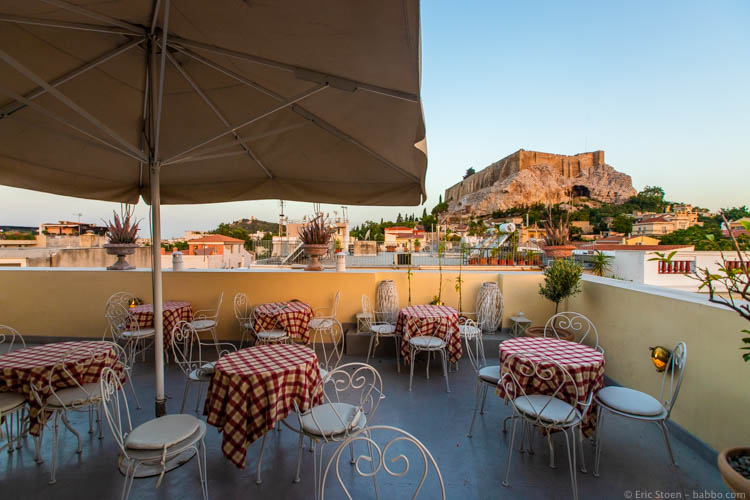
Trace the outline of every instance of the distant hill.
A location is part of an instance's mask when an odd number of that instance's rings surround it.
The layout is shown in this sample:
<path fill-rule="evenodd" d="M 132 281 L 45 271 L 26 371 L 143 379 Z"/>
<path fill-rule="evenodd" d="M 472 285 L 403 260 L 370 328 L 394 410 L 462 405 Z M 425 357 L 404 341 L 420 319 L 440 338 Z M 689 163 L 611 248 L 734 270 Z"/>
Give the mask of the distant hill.
<path fill-rule="evenodd" d="M 228 225 L 231 227 L 245 229 L 249 233 L 254 233 L 258 231 L 275 233 L 278 233 L 278 223 L 265 221 L 257 219 L 240 219 Z"/>

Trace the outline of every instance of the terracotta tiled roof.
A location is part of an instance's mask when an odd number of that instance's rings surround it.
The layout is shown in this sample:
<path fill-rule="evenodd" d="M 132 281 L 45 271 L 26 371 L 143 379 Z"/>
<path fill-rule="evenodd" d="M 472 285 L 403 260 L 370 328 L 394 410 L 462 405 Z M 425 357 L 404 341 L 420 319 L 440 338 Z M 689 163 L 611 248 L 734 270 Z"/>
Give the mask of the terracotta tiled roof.
<path fill-rule="evenodd" d="M 412 231 L 412 228 L 407 227 L 403 226 L 393 226 L 391 227 L 385 228 L 385 231 L 391 232 L 396 231 Z"/>
<path fill-rule="evenodd" d="M 240 239 L 235 238 L 217 234 L 212 234 L 196 239 L 189 240 L 187 244 L 202 243 L 244 243 L 244 241 Z"/>
<path fill-rule="evenodd" d="M 672 216 L 667 214 L 662 214 L 664 215 L 659 215 L 655 216 L 645 217 L 638 222 L 633 225 L 640 224 L 658 223 L 667 222 L 671 222 Z"/>

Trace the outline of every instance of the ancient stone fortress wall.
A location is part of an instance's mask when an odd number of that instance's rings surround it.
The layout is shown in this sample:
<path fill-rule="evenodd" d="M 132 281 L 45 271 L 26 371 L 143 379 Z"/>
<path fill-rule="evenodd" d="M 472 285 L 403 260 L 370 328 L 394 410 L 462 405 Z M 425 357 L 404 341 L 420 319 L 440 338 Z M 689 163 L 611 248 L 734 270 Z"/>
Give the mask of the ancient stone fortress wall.
<path fill-rule="evenodd" d="M 521 149 L 490 165 L 464 180 L 447 189 L 445 193 L 445 201 L 457 200 L 466 195 L 491 186 L 497 182 L 501 181 L 522 170 L 539 165 L 545 165 L 550 166 L 563 177 L 572 178 L 591 168 L 604 165 L 604 151 L 597 151 L 581 153 L 574 155 L 565 155 L 532 151 L 528 151 Z"/>

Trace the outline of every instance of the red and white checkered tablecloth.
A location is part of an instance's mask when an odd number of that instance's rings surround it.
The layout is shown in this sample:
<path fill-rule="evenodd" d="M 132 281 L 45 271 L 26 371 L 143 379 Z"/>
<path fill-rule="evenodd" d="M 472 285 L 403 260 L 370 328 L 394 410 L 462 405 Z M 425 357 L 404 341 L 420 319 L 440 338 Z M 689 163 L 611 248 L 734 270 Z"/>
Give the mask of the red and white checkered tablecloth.
<path fill-rule="evenodd" d="M 571 374 L 576 387 L 568 383 L 558 395 L 562 395 L 564 400 L 570 404 L 575 404 L 576 390 L 579 403 L 584 403 L 590 394 L 594 393 L 604 386 L 605 359 L 602 353 L 586 345 L 553 338 L 533 337 L 519 337 L 503 341 L 498 348 L 501 368 L 506 359 L 514 353 L 531 353 L 540 354 L 557 362 Z M 549 394 L 559 387 L 563 380 L 545 380 L 539 377 L 528 377 L 523 375 L 523 368 L 530 366 L 523 361 L 527 359 L 533 362 L 539 362 L 541 358 L 533 355 L 526 358 L 516 357 L 509 368 L 528 394 Z M 583 420 L 583 432 L 588 435 L 595 429 L 596 410 L 592 404 Z M 499 383 L 496 391 L 499 396 L 504 398 L 506 394 L 503 386 Z M 580 404 L 577 409 L 581 409 Z"/>
<path fill-rule="evenodd" d="M 409 337 L 416 335 L 433 335 L 447 340 L 447 351 L 449 362 L 454 363 L 462 356 L 462 348 L 459 330 L 459 316 L 457 310 L 448 306 L 428 305 L 414 305 L 400 309 L 396 325 L 396 333 L 402 335 L 401 353 L 404 360 L 409 361 Z M 442 320 L 424 321 L 425 318 L 444 318 Z M 417 318 L 423 321 L 409 321 Z"/>
<path fill-rule="evenodd" d="M 204 410 L 208 423 L 216 427 L 223 433 L 222 450 L 225 456 L 239 468 L 244 468 L 247 449 L 252 443 L 274 427 L 276 423 L 286 418 L 294 409 L 294 400 L 303 412 L 322 401 L 322 393 L 317 355 L 310 349 L 302 345 L 274 344 L 246 348 L 222 357 L 215 367 L 215 372 L 209 387 Z"/>
<path fill-rule="evenodd" d="M 165 350 L 171 346 L 172 331 L 175 325 L 181 320 L 188 321 L 193 321 L 193 311 L 189 302 L 185 301 L 165 301 L 163 304 L 163 326 L 164 346 Z M 154 326 L 153 304 L 142 304 L 129 309 L 137 321 L 140 328 L 150 328 Z"/>
<path fill-rule="evenodd" d="M 43 401 L 50 395 L 50 376 L 53 368 L 64 361 L 66 368 L 79 384 L 98 382 L 102 370 L 106 367 L 111 367 L 122 374 L 122 367 L 118 360 L 116 352 L 108 342 L 92 341 L 81 341 L 77 342 L 62 342 L 45 344 L 13 351 L 0 356 L 0 392 L 9 391 L 22 393 L 29 403 L 31 424 L 29 432 L 37 437 L 48 415 L 43 415 L 37 402 L 31 392 L 30 384 L 34 383 Z M 75 382 L 60 369 L 56 369 L 52 375 L 52 385 L 56 390 L 75 386 Z"/>
<path fill-rule="evenodd" d="M 294 340 L 301 341 L 306 344 L 309 343 L 309 333 L 308 324 L 314 315 L 313 310 L 308 304 L 297 301 L 292 301 L 288 302 L 278 302 L 258 305 L 255 311 L 256 323 L 256 330 L 272 329 L 276 323 L 274 309 L 282 309 L 278 315 L 278 323 L 277 327 L 287 332 Z"/>

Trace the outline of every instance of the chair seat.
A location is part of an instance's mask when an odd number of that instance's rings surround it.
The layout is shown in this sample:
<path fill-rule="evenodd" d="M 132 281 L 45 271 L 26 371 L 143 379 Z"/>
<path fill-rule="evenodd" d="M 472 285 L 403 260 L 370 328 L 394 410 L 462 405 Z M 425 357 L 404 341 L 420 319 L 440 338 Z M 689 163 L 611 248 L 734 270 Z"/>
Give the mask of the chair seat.
<path fill-rule="evenodd" d="M 281 339 L 287 337 L 287 332 L 280 330 L 267 330 L 263 331 L 260 331 L 256 333 L 257 338 L 265 340 L 276 340 Z"/>
<path fill-rule="evenodd" d="M 470 338 L 474 338 L 481 334 L 481 330 L 477 327 L 472 325 L 459 325 L 459 332 L 461 337 Z"/>
<path fill-rule="evenodd" d="M 517 397 L 514 401 L 514 405 L 518 410 L 526 415 L 534 418 L 539 416 L 541 420 L 551 423 L 568 424 L 572 423 L 580 417 L 580 412 L 567 403 L 551 396 L 535 394 L 533 395 L 523 396 Z"/>
<path fill-rule="evenodd" d="M 487 366 L 479 370 L 479 376 L 482 380 L 495 385 L 499 382 L 500 374 L 500 365 L 493 365 L 491 366 Z"/>
<path fill-rule="evenodd" d="M 379 335 L 393 335 L 395 332 L 395 325 L 389 324 L 379 324 L 377 325 L 372 325 L 371 330 L 375 333 Z"/>
<path fill-rule="evenodd" d="M 440 338 L 432 336 L 422 335 L 409 338 L 409 343 L 414 346 L 418 348 L 429 349 L 440 349 L 446 347 L 446 342 Z"/>
<path fill-rule="evenodd" d="M 249 321 L 242 323 L 242 327 L 246 330 L 253 331 L 254 327 L 254 323 Z"/>
<path fill-rule="evenodd" d="M 194 416 L 186 414 L 173 414 L 150 420 L 138 426 L 127 435 L 124 443 L 126 448 L 134 450 L 152 450 L 161 452 L 165 446 L 169 448 L 189 438 L 201 429 L 203 422 Z"/>
<path fill-rule="evenodd" d="M 87 383 L 82 385 L 82 388 L 77 386 L 58 390 L 49 396 L 47 403 L 49 407 L 58 408 L 83 404 L 92 401 L 98 401 L 100 398 L 100 386 L 98 382 L 96 383 Z"/>
<path fill-rule="evenodd" d="M 596 393 L 596 397 L 597 401 L 605 406 L 620 412 L 638 416 L 651 417 L 659 416 L 667 412 L 659 401 L 646 393 L 624 387 L 609 386 L 602 389 Z"/>
<path fill-rule="evenodd" d="M 364 414 L 360 412 L 358 407 L 345 403 L 340 403 L 326 403 L 315 407 L 306 413 L 301 417 L 302 429 L 305 433 L 320 436 L 324 436 L 329 437 L 344 434 L 347 430 L 351 431 L 360 429 L 365 427 L 366 423 L 366 418 Z M 349 423 L 348 430 L 345 423 Z"/>
<path fill-rule="evenodd" d="M 333 319 L 329 318 L 312 318 L 309 323 L 309 328 L 315 330 L 323 330 L 332 328 L 333 324 Z"/>
<path fill-rule="evenodd" d="M 200 320 L 195 320 L 189 323 L 196 331 L 201 331 L 211 329 L 216 326 L 216 321 L 208 319 L 202 319 Z"/>
<path fill-rule="evenodd" d="M 138 339 L 142 338 L 151 337 L 155 335 L 155 328 L 141 328 L 137 330 L 133 330 L 123 331 L 120 335 L 121 337 L 127 339 L 134 338 L 138 338 Z"/>
<path fill-rule="evenodd" d="M 26 399 L 22 394 L 15 392 L 0 392 L 0 414 L 4 414 L 21 407 L 25 403 Z"/>
<path fill-rule="evenodd" d="M 201 367 L 194 370 L 188 375 L 191 380 L 201 381 L 205 381 L 210 380 L 213 376 L 215 372 L 215 366 L 216 362 L 210 362 L 202 365 Z"/>

